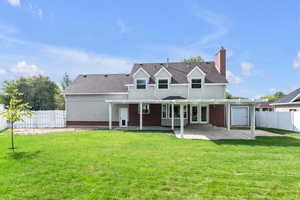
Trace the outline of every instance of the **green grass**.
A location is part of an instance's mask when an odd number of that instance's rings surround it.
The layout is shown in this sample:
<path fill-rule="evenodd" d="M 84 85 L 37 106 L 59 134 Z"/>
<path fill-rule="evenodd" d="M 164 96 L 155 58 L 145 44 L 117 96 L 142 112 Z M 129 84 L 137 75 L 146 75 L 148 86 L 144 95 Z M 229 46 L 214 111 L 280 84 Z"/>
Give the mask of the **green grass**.
<path fill-rule="evenodd" d="M 8 148 L 10 144 L 10 136 L 6 133 L 0 135 L 0 199 L 24 200 L 47 199 L 157 199 L 271 199 L 300 199 L 300 140 L 292 137 L 259 137 L 254 141 L 219 141 L 183 140 L 176 139 L 173 135 L 165 133 L 106 131 L 89 131 L 82 132 L 33 136 L 16 136 L 17 151 L 14 155 Z"/>
<path fill-rule="evenodd" d="M 288 130 L 279 129 L 269 128 L 260 128 L 260 127 L 257 129 L 263 130 L 274 133 L 286 135 L 296 134 L 300 134 L 299 132 L 292 131 Z"/>

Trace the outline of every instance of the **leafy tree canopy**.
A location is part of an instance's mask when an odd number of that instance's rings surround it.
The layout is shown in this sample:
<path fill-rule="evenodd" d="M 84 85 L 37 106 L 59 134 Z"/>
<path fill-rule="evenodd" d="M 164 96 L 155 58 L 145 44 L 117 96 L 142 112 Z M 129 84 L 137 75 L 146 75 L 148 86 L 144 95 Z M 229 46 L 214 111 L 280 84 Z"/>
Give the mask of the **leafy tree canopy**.
<path fill-rule="evenodd" d="M 196 57 L 187 58 L 189 59 L 184 59 L 184 62 L 188 63 L 199 62 L 204 62 L 204 59 L 200 56 L 194 56 Z"/>
<path fill-rule="evenodd" d="M 2 96 L 1 100 L 5 105 L 9 105 L 9 102 L 15 87 L 19 92 L 23 94 L 20 98 L 24 102 L 28 103 L 29 106 L 31 106 L 32 110 L 51 110 L 60 109 L 64 107 L 64 103 L 60 88 L 58 87 L 56 83 L 51 81 L 48 77 L 40 76 L 31 77 L 27 78 L 20 78 L 15 80 L 5 81 L 3 85 L 3 90 L 7 95 Z"/>
<path fill-rule="evenodd" d="M 274 102 L 285 96 L 285 94 L 283 92 L 279 91 L 280 92 L 276 92 L 274 95 L 270 95 L 259 97 L 262 99 L 268 100 L 270 102 Z"/>

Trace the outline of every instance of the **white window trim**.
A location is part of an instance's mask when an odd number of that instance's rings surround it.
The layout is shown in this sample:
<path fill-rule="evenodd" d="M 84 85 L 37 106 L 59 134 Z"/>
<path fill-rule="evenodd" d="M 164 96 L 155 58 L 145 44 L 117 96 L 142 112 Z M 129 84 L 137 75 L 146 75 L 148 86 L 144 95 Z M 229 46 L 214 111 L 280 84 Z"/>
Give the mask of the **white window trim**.
<path fill-rule="evenodd" d="M 135 89 L 137 90 L 146 90 L 148 86 L 147 79 L 148 78 L 139 78 L 135 79 Z M 140 89 L 137 88 L 137 81 L 140 80 L 145 80 L 146 81 L 146 85 L 144 89 L 140 88 Z"/>
<path fill-rule="evenodd" d="M 205 77 L 194 77 L 192 78 L 191 78 L 189 82 L 190 82 L 189 85 L 191 86 L 188 86 L 192 89 L 196 89 L 201 90 L 203 87 L 203 81 L 204 83 L 203 78 Z M 201 88 L 192 88 L 192 80 L 194 79 L 200 79 L 201 81 Z"/>
<path fill-rule="evenodd" d="M 162 104 L 167 106 L 166 109 L 167 107 L 166 112 L 167 116 L 166 118 L 162 118 L 162 109 L 161 112 L 161 118 L 164 119 L 172 119 L 172 117 L 170 117 L 171 110 L 172 104 Z M 184 119 L 188 119 L 188 105 L 184 105 L 185 108 L 186 106 L 186 110 L 183 111 L 186 111 L 186 117 L 184 117 Z M 180 106 L 180 104 L 174 104 L 174 108 L 176 106 Z M 174 114 L 174 119 L 180 119 L 180 117 L 175 117 L 175 116 Z"/>
<path fill-rule="evenodd" d="M 170 78 L 158 78 L 156 82 L 158 82 L 156 84 L 156 88 L 159 90 L 168 90 L 170 87 Z M 159 80 L 167 80 L 168 82 L 168 88 L 159 88 Z"/>
<path fill-rule="evenodd" d="M 162 104 L 161 109 L 161 119 L 168 119 L 168 109 L 169 105 L 168 107 L 169 104 Z M 166 106 L 166 117 L 163 117 L 163 106 Z"/>
<path fill-rule="evenodd" d="M 209 122 L 209 106 L 207 105 L 201 105 L 199 106 L 200 110 L 200 116 L 199 120 L 201 124 L 208 124 Z M 201 111 L 202 107 L 206 107 L 206 116 L 207 120 L 206 121 L 202 121 L 202 109 Z"/>

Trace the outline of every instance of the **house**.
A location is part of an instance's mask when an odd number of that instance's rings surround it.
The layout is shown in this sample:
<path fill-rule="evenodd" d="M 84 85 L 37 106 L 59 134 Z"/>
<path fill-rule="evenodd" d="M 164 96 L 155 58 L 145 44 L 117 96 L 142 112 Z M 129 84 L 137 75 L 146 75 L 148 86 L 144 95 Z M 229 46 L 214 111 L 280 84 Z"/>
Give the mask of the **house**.
<path fill-rule="evenodd" d="M 274 106 L 275 111 L 279 112 L 300 111 L 300 88 L 298 88 L 282 98 L 270 105 Z"/>
<path fill-rule="evenodd" d="M 226 79 L 226 50 L 222 48 L 215 54 L 215 61 L 209 62 L 190 62 L 144 63 L 135 64 L 129 74 L 93 74 L 79 75 L 71 85 L 64 91 L 66 103 L 67 121 L 67 126 L 106 126 L 110 128 L 117 127 L 137 126 L 141 130 L 147 126 L 158 126 L 169 127 L 174 130 L 175 127 L 180 127 L 181 134 L 184 132 L 184 128 L 190 125 L 210 124 L 214 126 L 225 127 L 230 128 L 232 124 L 241 125 L 249 125 L 250 115 L 255 116 L 255 105 L 258 100 L 250 99 L 224 99 L 225 93 L 228 82 Z M 253 119 L 251 128 L 255 128 Z"/>
<path fill-rule="evenodd" d="M 273 105 L 272 107 L 271 102 L 264 102 L 256 104 L 256 111 L 268 111 L 270 112 L 274 110 Z"/>

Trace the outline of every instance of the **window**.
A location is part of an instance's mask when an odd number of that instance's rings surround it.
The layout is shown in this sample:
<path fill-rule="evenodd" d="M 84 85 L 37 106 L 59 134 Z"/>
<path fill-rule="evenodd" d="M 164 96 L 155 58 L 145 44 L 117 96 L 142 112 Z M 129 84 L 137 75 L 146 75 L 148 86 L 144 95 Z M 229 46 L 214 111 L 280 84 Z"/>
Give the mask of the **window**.
<path fill-rule="evenodd" d="M 136 79 L 136 89 L 146 89 L 146 80 L 142 79 L 138 79 L 137 81 Z"/>
<path fill-rule="evenodd" d="M 201 88 L 201 79 L 192 79 L 191 87 L 194 88 Z"/>
<path fill-rule="evenodd" d="M 158 88 L 161 89 L 168 89 L 168 79 L 159 79 L 158 82 Z"/>
<path fill-rule="evenodd" d="M 180 118 L 180 105 L 174 105 L 174 118 Z M 169 119 L 172 119 L 172 106 L 170 103 L 169 108 Z M 184 109 L 184 118 L 187 119 L 187 107 L 185 104 Z"/>
<path fill-rule="evenodd" d="M 150 114 L 150 105 L 148 104 L 142 104 L 142 113 L 145 114 Z M 138 115 L 140 112 L 140 106 L 138 103 Z"/>
<path fill-rule="evenodd" d="M 290 112 L 296 112 L 298 110 L 296 109 L 289 109 Z"/>
<path fill-rule="evenodd" d="M 162 106 L 162 119 L 167 119 L 167 106 L 168 105 L 164 104 Z"/>

